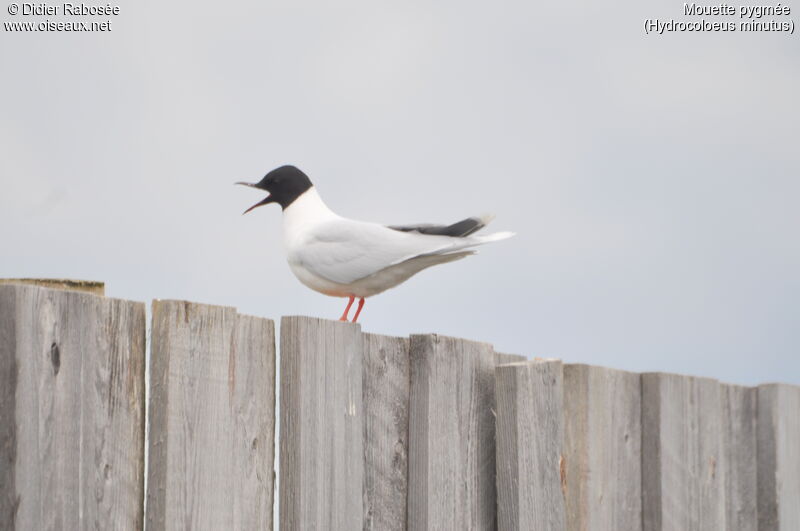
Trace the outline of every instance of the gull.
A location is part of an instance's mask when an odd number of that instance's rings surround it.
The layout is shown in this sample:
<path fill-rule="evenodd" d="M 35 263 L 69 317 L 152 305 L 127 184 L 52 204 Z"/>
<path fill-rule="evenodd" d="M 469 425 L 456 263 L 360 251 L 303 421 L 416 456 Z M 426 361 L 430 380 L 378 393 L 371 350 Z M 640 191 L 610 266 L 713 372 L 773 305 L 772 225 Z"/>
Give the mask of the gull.
<path fill-rule="evenodd" d="M 270 203 L 279 203 L 283 212 L 283 236 L 288 264 L 299 281 L 311 289 L 329 296 L 349 298 L 340 320 L 347 321 L 349 311 L 356 297 L 360 300 L 352 322 L 356 322 L 367 298 L 397 286 L 422 270 L 432 266 L 455 261 L 475 253 L 472 247 L 512 237 L 515 233 L 501 232 L 484 235 L 472 235 L 489 223 L 494 216 L 471 217 L 449 225 L 424 224 L 406 225 L 387 225 L 350 219 L 337 215 L 323 201 L 307 175 L 294 166 L 284 165 L 271 171 L 257 183 L 237 182 L 237 184 L 267 191 L 269 195 L 246 210 L 243 214 Z"/>

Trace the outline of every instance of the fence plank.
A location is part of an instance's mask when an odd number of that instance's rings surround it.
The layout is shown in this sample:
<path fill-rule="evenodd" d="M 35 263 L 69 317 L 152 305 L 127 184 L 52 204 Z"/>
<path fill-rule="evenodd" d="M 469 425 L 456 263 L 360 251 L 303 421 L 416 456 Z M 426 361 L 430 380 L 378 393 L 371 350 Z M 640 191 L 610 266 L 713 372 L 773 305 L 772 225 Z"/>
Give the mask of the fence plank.
<path fill-rule="evenodd" d="M 19 278 L 15 279 L 12 278 L 8 279 L 0 279 L 0 284 L 20 284 L 33 285 L 53 289 L 58 289 L 84 292 L 102 296 L 105 294 L 105 283 L 98 281 L 92 281 L 69 279 L 48 279 L 26 278 Z"/>
<path fill-rule="evenodd" d="M 363 528 L 363 488 L 364 474 L 362 384 L 362 361 L 363 345 L 359 326 L 348 323 L 301 317 L 284 317 L 281 324 L 280 431 L 280 529 L 286 530 L 324 529 L 339 530 L 354 530 Z"/>
<path fill-rule="evenodd" d="M 757 453 L 756 449 L 757 405 L 757 389 L 735 385 L 721 384 L 723 434 L 722 439 L 725 470 L 725 493 L 726 521 L 725 530 L 730 531 L 758 531 L 757 502 Z"/>
<path fill-rule="evenodd" d="M 153 301 L 147 521 L 148 530 L 177 529 L 263 529 L 272 526 L 274 433 L 275 371 L 274 328 L 272 321 L 237 314 L 234 308 L 202 305 L 180 301 Z"/>
<path fill-rule="evenodd" d="M 640 531 L 642 526 L 641 499 L 641 388 L 640 375 L 623 371 L 579 364 L 564 365 L 564 445 L 566 516 L 568 530 L 593 530 Z"/>
<path fill-rule="evenodd" d="M 513 363 L 519 362 L 523 362 L 528 359 L 524 356 L 516 354 L 512 354 L 497 352 L 495 350 L 495 364 L 497 365 Z"/>
<path fill-rule="evenodd" d="M 145 309 L 142 303 L 103 298 L 90 294 L 10 284 L 0 286 L 0 482 L 0 525 L 5 529 L 141 529 L 143 493 L 145 331 Z"/>
<path fill-rule="evenodd" d="M 759 531 L 792 531 L 800 529 L 800 387 L 786 384 L 766 384 L 758 387 L 758 424 L 757 428 L 758 452 L 758 509 Z"/>
<path fill-rule="evenodd" d="M 411 377 L 409 424 L 409 482 L 408 513 L 408 529 L 488 529 L 495 525 L 496 512 L 495 507 L 494 392 L 494 354 L 491 345 L 436 335 L 412 335 L 410 339 Z"/>
<path fill-rule="evenodd" d="M 563 399 L 562 365 L 560 361 L 541 361 L 500 365 L 496 370 L 497 414 L 497 463 L 498 529 L 565 530 L 565 509 L 562 489 Z"/>
<path fill-rule="evenodd" d="M 364 530 L 405 530 L 407 519 L 408 462 L 408 417 L 410 374 L 409 339 L 371 334 L 363 334 L 364 451 L 365 455 L 364 482 Z"/>
<path fill-rule="evenodd" d="M 722 425 L 720 385 L 716 380 L 659 373 L 644 373 L 642 377 L 642 454 L 643 524 L 644 531 L 713 531 L 724 529 L 725 512 L 721 440 Z"/>

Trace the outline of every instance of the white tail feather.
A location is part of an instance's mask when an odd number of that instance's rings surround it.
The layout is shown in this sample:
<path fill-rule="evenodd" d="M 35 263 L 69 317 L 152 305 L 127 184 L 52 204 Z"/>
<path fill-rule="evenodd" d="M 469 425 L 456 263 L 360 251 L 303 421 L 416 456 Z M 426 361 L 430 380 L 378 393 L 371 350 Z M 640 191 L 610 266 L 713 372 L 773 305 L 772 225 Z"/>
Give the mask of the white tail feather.
<path fill-rule="evenodd" d="M 516 234 L 513 232 L 507 231 L 503 231 L 485 235 L 481 235 L 468 238 L 472 240 L 477 240 L 476 244 L 480 244 L 503 240 L 513 237 Z"/>
<path fill-rule="evenodd" d="M 476 236 L 471 236 L 464 238 L 452 239 L 456 242 L 452 245 L 429 253 L 425 253 L 418 256 L 443 255 L 458 252 L 472 247 L 506 239 L 515 235 L 515 233 L 506 231 L 486 235 Z"/>

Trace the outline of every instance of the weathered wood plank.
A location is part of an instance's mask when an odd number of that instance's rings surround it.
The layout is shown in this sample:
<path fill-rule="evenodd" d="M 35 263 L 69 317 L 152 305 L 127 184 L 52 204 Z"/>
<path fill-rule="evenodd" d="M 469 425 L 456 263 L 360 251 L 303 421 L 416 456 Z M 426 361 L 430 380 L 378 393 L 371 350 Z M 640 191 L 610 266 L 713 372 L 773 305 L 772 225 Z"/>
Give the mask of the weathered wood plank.
<path fill-rule="evenodd" d="M 498 529 L 503 530 L 565 530 L 565 508 L 562 488 L 563 402 L 562 362 L 551 360 L 499 365 L 495 371 L 497 400 L 497 455 Z"/>
<path fill-rule="evenodd" d="M 20 284 L 31 285 L 55 289 L 78 291 L 89 293 L 96 295 L 103 296 L 105 291 L 105 283 L 98 281 L 94 281 L 67 279 L 57 279 L 11 278 L 9 279 L 0 279 L 0 285 L 5 284 Z"/>
<path fill-rule="evenodd" d="M 413 486 L 408 493 L 408 529 L 448 530 L 489 529 L 495 527 L 496 511 L 495 505 L 494 390 L 494 354 L 491 345 L 435 335 L 414 335 L 410 337 L 411 379 L 409 426 L 409 485 Z"/>
<path fill-rule="evenodd" d="M 363 333 L 364 452 L 365 456 L 364 481 L 364 529 L 379 531 L 405 530 L 407 519 L 408 464 L 408 417 L 410 374 L 409 339 Z"/>
<path fill-rule="evenodd" d="M 334 530 L 355 530 L 363 528 L 363 484 L 364 478 L 362 370 L 363 344 L 359 326 L 348 323 L 301 317 L 284 317 L 281 326 L 280 395 L 280 529 L 285 530 L 327 529 Z"/>
<path fill-rule="evenodd" d="M 514 354 L 503 353 L 495 351 L 495 364 L 497 365 L 513 363 L 522 362 L 526 361 L 527 359 L 525 356 Z"/>
<path fill-rule="evenodd" d="M 0 526 L 4 529 L 133 529 L 142 527 L 144 431 L 145 308 L 142 303 L 110 299 L 82 293 L 9 284 L 0 286 L 0 433 Z"/>
<path fill-rule="evenodd" d="M 721 444 L 722 424 L 720 385 L 716 380 L 659 373 L 644 373 L 642 377 L 642 451 L 643 531 L 721 531 L 725 529 L 724 470 Z"/>
<path fill-rule="evenodd" d="M 758 531 L 757 504 L 757 448 L 756 444 L 757 410 L 757 389 L 735 385 L 721 384 L 723 434 L 722 438 L 725 472 L 724 481 L 725 485 L 726 531 Z"/>
<path fill-rule="evenodd" d="M 591 530 L 640 531 L 642 526 L 641 499 L 641 386 L 640 375 L 623 371 L 579 364 L 564 365 L 564 469 L 566 473 L 563 484 L 566 501 L 566 530 Z"/>
<path fill-rule="evenodd" d="M 792 531 L 800 529 L 800 387 L 786 384 L 765 384 L 758 387 L 758 424 L 757 428 L 758 452 L 758 507 L 759 531 Z"/>
<path fill-rule="evenodd" d="M 272 321 L 237 314 L 234 308 L 203 305 L 180 301 L 154 301 L 151 352 L 151 376 L 147 525 L 149 530 L 174 529 L 264 529 L 272 526 L 273 486 L 275 375 L 274 326 Z"/>

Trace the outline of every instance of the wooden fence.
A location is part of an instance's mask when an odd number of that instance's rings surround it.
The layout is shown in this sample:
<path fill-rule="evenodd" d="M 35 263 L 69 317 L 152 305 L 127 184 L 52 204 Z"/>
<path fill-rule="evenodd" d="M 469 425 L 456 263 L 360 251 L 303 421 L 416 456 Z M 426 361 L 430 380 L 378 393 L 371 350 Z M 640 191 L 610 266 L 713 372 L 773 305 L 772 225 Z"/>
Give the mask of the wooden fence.
<path fill-rule="evenodd" d="M 488 344 L 435 335 L 401 338 L 362 333 L 358 325 L 303 317 L 284 317 L 280 329 L 279 526 L 287 530 L 493 529 L 647 531 L 800 530 L 800 386 L 770 384 L 752 388 L 723 384 L 711 379 L 657 373 L 643 374 L 497 353 Z M 276 353 L 273 322 L 224 308 L 177 301 L 153 302 L 147 438 L 145 434 L 145 304 L 29 285 L 0 284 L 0 529 L 271 529 L 273 522 Z"/>

